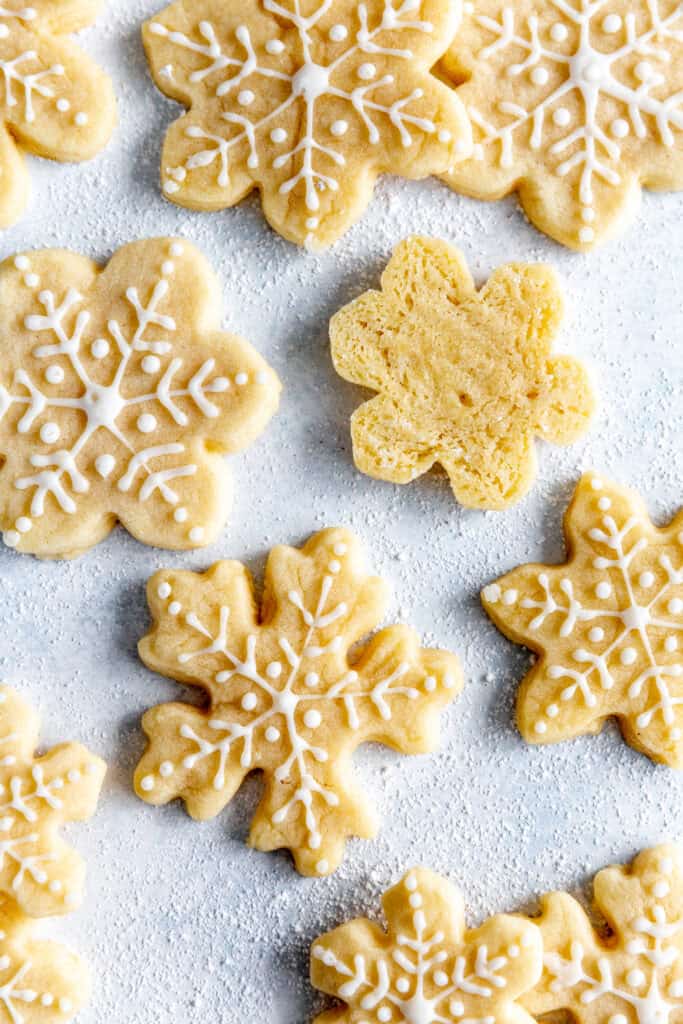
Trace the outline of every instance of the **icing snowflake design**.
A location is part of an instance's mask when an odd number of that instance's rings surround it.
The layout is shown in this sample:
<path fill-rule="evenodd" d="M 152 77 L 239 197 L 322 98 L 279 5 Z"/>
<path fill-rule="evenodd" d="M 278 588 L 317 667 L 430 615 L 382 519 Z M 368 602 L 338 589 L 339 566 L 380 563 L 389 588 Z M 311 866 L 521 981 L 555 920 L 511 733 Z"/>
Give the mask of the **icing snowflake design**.
<path fill-rule="evenodd" d="M 556 893 L 544 898 L 542 915 L 538 922 L 544 942 L 544 970 L 541 982 L 525 1000 L 525 1005 L 537 1016 L 561 1009 L 569 1011 L 578 1024 L 620 1024 L 625 1021 L 634 1021 L 638 1024 L 665 1024 L 683 1011 L 683 904 L 681 878 L 681 856 L 678 847 L 665 845 L 641 853 L 630 868 L 612 867 L 600 872 L 595 879 L 595 900 L 597 907 L 608 921 L 614 934 L 607 943 L 598 936 L 582 906 L 566 893 Z"/>
<path fill-rule="evenodd" d="M 3 173 L 0 188 L 0 226 L 6 226 L 15 220 L 23 205 L 26 191 L 26 173 L 19 150 L 24 148 L 43 156 L 59 160 L 83 160 L 95 155 L 106 145 L 115 121 L 115 102 L 111 83 L 87 57 L 57 35 L 65 16 L 61 0 L 43 0 L 33 8 L 20 0 L 5 0 L 0 6 L 0 112 L 7 129 L 0 144 L 0 167 Z M 69 28 L 83 27 L 93 20 L 93 14 L 85 10 L 74 23 L 74 17 L 69 19 Z"/>
<path fill-rule="evenodd" d="M 382 742 L 409 754 L 433 749 L 438 739 L 438 710 L 451 701 L 462 684 L 457 660 L 452 654 L 420 648 L 414 630 L 399 625 L 380 631 L 349 663 L 348 650 L 379 623 L 384 602 L 382 581 L 364 576 L 358 540 L 346 530 L 334 529 L 314 535 L 301 551 L 283 546 L 273 550 L 268 559 L 262 617 L 258 617 L 249 576 L 238 562 L 219 562 L 206 574 L 160 572 L 150 580 L 148 595 L 156 626 L 140 645 L 141 658 L 153 669 L 206 689 L 211 701 L 207 711 L 180 704 L 161 705 L 146 714 L 143 724 L 151 743 L 136 773 L 136 790 L 142 798 L 157 805 L 182 796 L 191 815 L 202 820 L 215 815 L 227 804 L 247 774 L 258 769 L 265 773 L 265 794 L 253 821 L 249 842 L 259 850 L 290 848 L 301 873 L 326 875 L 341 862 L 346 835 L 372 836 L 377 827 L 350 772 L 350 753 L 364 741 Z"/>
<path fill-rule="evenodd" d="M 542 951 L 539 932 L 529 921 L 505 915 L 495 916 L 475 931 L 465 930 L 461 895 L 440 877 L 424 869 L 415 869 L 384 895 L 383 904 L 388 926 L 387 933 L 368 920 L 356 920 L 323 936 L 313 945 L 311 975 L 314 986 L 346 1003 L 348 1009 L 338 1011 L 333 1019 L 341 1024 L 499 1024 L 514 1019 L 523 1024 L 532 1020 L 516 1001 L 540 976 Z M 330 1019 L 327 1013 L 318 1018 L 319 1024 Z"/>
<path fill-rule="evenodd" d="M 214 0 L 203 5 L 201 21 L 182 3 L 173 4 L 145 27 L 145 43 L 159 89 L 192 108 L 169 132 L 163 156 L 163 187 L 167 196 L 180 204 L 208 210 L 233 205 L 255 186 L 261 189 L 265 213 L 274 228 L 286 237 L 315 250 L 334 241 L 357 219 L 370 199 L 375 178 L 384 171 L 415 178 L 442 171 L 471 152 L 471 130 L 460 101 L 429 72 L 452 40 L 458 21 L 458 4 L 437 0 L 368 0 L 350 5 L 333 0 L 249 0 L 245 5 Z"/>
<path fill-rule="evenodd" d="M 563 566 L 523 566 L 484 589 L 482 602 L 495 622 L 512 639 L 527 645 L 542 655 L 521 686 L 518 705 L 519 726 L 527 741 L 552 742 L 598 730 L 609 715 L 617 716 L 627 741 L 654 759 L 679 768 L 683 766 L 683 657 L 680 649 L 683 627 L 683 514 L 679 514 L 665 530 L 655 530 L 639 497 L 589 474 L 582 478 L 565 520 L 570 560 Z"/>
<path fill-rule="evenodd" d="M 66 822 L 86 819 L 94 813 L 105 770 L 104 763 L 78 744 L 63 744 L 41 758 L 35 758 L 33 753 L 38 740 L 38 721 L 31 711 L 8 687 L 0 687 L 0 893 L 11 898 L 24 912 L 34 917 L 66 913 L 80 902 L 84 873 L 80 859 L 58 836 L 58 827 Z"/>
<path fill-rule="evenodd" d="M 45 252 L 19 256 L 5 264 L 0 279 L 8 310 L 13 305 L 20 313 L 3 332 L 0 378 L 0 448 L 7 460 L 0 475 L 0 518 L 7 546 L 52 557 L 76 554 L 105 536 L 118 517 L 134 535 L 148 542 L 183 548 L 209 543 L 224 521 L 225 468 L 205 450 L 207 442 L 225 452 L 239 449 L 263 428 L 277 404 L 278 384 L 274 374 L 246 343 L 230 335 L 210 333 L 212 275 L 197 251 L 186 243 L 157 240 L 124 247 L 104 272 L 80 257 Z"/>
<path fill-rule="evenodd" d="M 469 16 L 453 47 L 451 57 L 454 75 L 471 79 L 459 92 L 469 111 L 475 131 L 475 156 L 468 166 L 452 171 L 453 185 L 493 199 L 519 186 L 523 205 L 533 223 L 560 241 L 577 249 L 589 249 L 613 232 L 618 217 L 634 205 L 641 184 L 655 188 L 682 188 L 681 131 L 683 127 L 683 4 L 678 0 L 530 0 L 519 7 L 497 0 L 468 4 Z"/>
<path fill-rule="evenodd" d="M 64 1024 L 79 1012 L 88 989 L 88 975 L 84 964 L 70 951 L 54 942 L 36 941 L 31 938 L 31 923 L 17 908 L 5 903 L 0 910 L 0 1019 L 7 1024 Z"/>

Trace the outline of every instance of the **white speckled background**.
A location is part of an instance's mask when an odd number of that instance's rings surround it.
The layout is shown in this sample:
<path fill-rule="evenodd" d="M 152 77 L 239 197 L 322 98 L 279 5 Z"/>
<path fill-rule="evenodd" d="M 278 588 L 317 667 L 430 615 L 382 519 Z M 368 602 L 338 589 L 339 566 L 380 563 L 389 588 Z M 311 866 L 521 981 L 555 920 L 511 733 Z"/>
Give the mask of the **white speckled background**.
<path fill-rule="evenodd" d="M 281 410 L 264 437 L 235 462 L 236 500 L 230 524 L 213 548 L 184 556 L 143 547 L 118 530 L 96 550 L 73 563 L 46 563 L 0 551 L 0 674 L 40 706 L 46 743 L 79 738 L 111 764 L 99 812 L 91 823 L 68 831 L 90 867 L 87 900 L 77 915 L 47 924 L 48 931 L 74 944 L 92 965 L 95 994 L 80 1024 L 150 1024 L 188 1022 L 303 1024 L 319 1004 L 307 981 L 308 946 L 319 932 L 357 913 L 376 910 L 379 894 L 408 866 L 419 861 L 451 876 L 465 891 L 473 922 L 492 911 L 530 906 L 541 889 L 581 886 L 599 867 L 683 830 L 683 778 L 628 749 L 615 728 L 573 743 L 536 749 L 524 746 L 512 722 L 513 695 L 529 659 L 494 630 L 477 603 L 480 585 L 522 561 L 562 557 L 561 514 L 581 469 L 590 465 L 642 490 L 657 521 L 675 512 L 683 496 L 683 333 L 681 196 L 646 196 L 638 222 L 620 240 L 585 258 L 561 249 L 526 224 L 513 200 L 490 206 L 462 199 L 438 183 L 381 182 L 365 219 L 333 250 L 316 259 L 298 250 L 269 231 L 255 198 L 224 214 L 198 215 L 167 204 L 159 195 L 158 172 L 161 137 L 179 109 L 156 92 L 148 76 L 139 36 L 140 23 L 160 7 L 159 0 L 113 0 L 99 22 L 80 39 L 116 79 L 121 123 L 110 148 L 94 162 L 73 168 L 32 160 L 33 197 L 27 216 L 0 239 L 1 257 L 27 247 L 67 246 L 104 261 L 123 242 L 156 234 L 183 235 L 205 249 L 224 285 L 226 325 L 249 338 L 278 370 L 285 387 Z M 409 759 L 380 748 L 360 750 L 356 765 L 385 822 L 378 841 L 349 843 L 343 868 L 328 880 L 304 880 L 294 872 L 288 854 L 256 854 L 242 844 L 260 784 L 252 778 L 225 812 L 209 824 L 195 825 L 178 805 L 156 810 L 135 799 L 131 773 L 144 744 L 138 721 L 148 705 L 182 696 L 182 689 L 143 668 L 135 645 L 147 627 L 144 581 L 164 565 L 202 569 L 220 557 L 240 558 L 258 572 L 272 543 L 298 543 L 320 527 L 340 523 L 354 527 L 366 540 L 370 564 L 395 585 L 391 619 L 414 623 L 429 643 L 459 651 L 465 666 L 466 690 L 443 718 L 443 745 L 437 756 Z M 568 450 L 543 448 L 537 487 L 523 503 L 502 515 L 469 513 L 455 506 L 445 479 L 435 473 L 401 489 L 359 475 L 351 460 L 347 419 L 364 395 L 334 375 L 325 326 L 333 311 L 376 281 L 395 243 L 411 231 L 441 235 L 462 247 L 479 282 L 503 260 L 551 260 L 563 275 L 570 311 L 560 344 L 591 363 L 602 398 L 601 412 L 587 441 Z"/>

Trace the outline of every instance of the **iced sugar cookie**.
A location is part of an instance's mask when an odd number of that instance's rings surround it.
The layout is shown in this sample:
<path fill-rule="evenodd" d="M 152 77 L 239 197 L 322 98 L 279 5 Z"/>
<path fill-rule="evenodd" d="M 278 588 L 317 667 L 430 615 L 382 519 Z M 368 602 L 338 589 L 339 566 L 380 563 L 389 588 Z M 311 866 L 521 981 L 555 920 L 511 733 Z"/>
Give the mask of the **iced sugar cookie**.
<path fill-rule="evenodd" d="M 76 556 L 106 536 L 118 520 L 142 542 L 176 549 L 195 548 L 210 543 L 225 523 L 230 502 L 230 477 L 223 455 L 244 448 L 260 434 L 278 405 L 279 381 L 259 355 L 242 339 L 220 331 L 221 299 L 218 281 L 203 256 L 185 240 L 157 239 L 133 243 L 118 251 L 104 270 L 81 255 L 59 250 L 37 251 L 12 258 L 0 266 L 0 464 L 0 525 L 5 543 L 20 551 L 53 558 Z"/>
<path fill-rule="evenodd" d="M 11 898 L 26 915 L 38 917 L 67 913 L 80 905 L 85 869 L 81 859 L 59 836 L 59 827 L 68 822 L 86 820 L 94 813 L 106 768 L 105 764 L 79 744 L 62 744 L 39 758 L 34 753 L 38 740 L 38 718 L 13 690 L 3 686 L 0 692 L 0 895 Z"/>
<path fill-rule="evenodd" d="M 530 648 L 540 656 L 520 687 L 517 716 L 521 733 L 528 742 L 550 743 L 600 731 L 607 717 L 616 716 L 626 741 L 653 759 L 678 768 L 683 767 L 683 511 L 661 530 L 654 527 L 640 497 L 589 472 L 581 480 L 564 519 L 568 559 L 562 566 L 524 565 L 483 589 L 482 602 L 494 622 L 509 638 Z"/>
<path fill-rule="evenodd" d="M 33 926 L 17 907 L 8 900 L 0 902 L 0 1018 L 8 1024 L 65 1024 L 79 1012 L 89 997 L 90 991 L 89 973 L 84 963 L 71 951 L 52 941 L 33 940 L 32 936 Z"/>
<path fill-rule="evenodd" d="M 476 930 L 466 930 L 462 896 L 443 878 L 422 868 L 414 869 L 383 896 L 386 930 L 367 919 L 356 919 L 319 938 L 312 947 L 311 978 L 315 987 L 345 1003 L 345 1007 L 327 1012 L 316 1018 L 316 1024 L 466 1024 L 477 1021 L 489 1024 L 533 1024 L 533 1020 L 517 1001 L 540 979 L 542 968 L 542 948 L 539 930 L 525 919 L 503 914 L 491 918 Z"/>
<path fill-rule="evenodd" d="M 351 754 L 362 743 L 375 740 L 405 753 L 427 752 L 438 744 L 438 712 L 455 697 L 462 684 L 458 661 L 451 653 L 421 648 L 415 631 L 403 625 L 383 629 L 360 649 L 353 647 L 379 624 L 387 595 L 381 579 L 366 577 L 359 541 L 345 529 L 329 529 L 314 535 L 302 549 L 275 547 L 268 558 L 262 607 L 256 605 L 251 577 L 241 563 L 223 560 L 206 573 L 160 571 L 149 581 L 148 598 L 154 619 L 154 630 L 140 642 L 140 656 L 151 669 L 206 690 L 209 705 L 203 710 L 181 703 L 161 705 L 146 713 L 142 723 L 150 744 L 136 772 L 135 787 L 140 798 L 157 805 L 182 797 L 190 814 L 199 820 L 213 817 L 227 804 L 250 771 L 263 771 L 266 790 L 251 825 L 250 844 L 260 850 L 290 849 L 301 874 L 326 876 L 340 864 L 347 835 L 370 837 L 376 832 L 375 817 L 352 773 Z"/>
<path fill-rule="evenodd" d="M 551 345 L 562 319 L 563 298 L 554 271 L 542 265 L 509 264 L 498 269 L 478 292 L 460 251 L 442 241 L 414 237 L 400 243 L 382 276 L 381 291 L 369 291 L 336 314 L 330 324 L 332 355 L 337 372 L 347 380 L 380 393 L 353 413 L 351 424 L 355 464 L 364 474 L 395 483 L 409 483 L 438 462 L 448 474 L 455 497 L 461 504 L 474 508 L 501 509 L 520 499 L 532 485 L 536 473 L 535 436 L 560 444 L 572 443 L 586 431 L 595 405 L 584 367 L 571 356 L 551 356 Z"/>
<path fill-rule="evenodd" d="M 84 27 L 93 21 L 100 5 L 94 0 L 38 0 L 30 6 L 20 0 L 7 0 L 0 7 L 0 66 L 2 86 L 0 100 L 0 226 L 5 227 L 18 219 L 25 206 L 28 187 L 28 175 L 21 152 L 29 152 L 58 161 L 82 161 L 92 157 L 107 145 L 116 120 L 116 106 L 112 87 L 108 78 L 65 34 Z"/>
<path fill-rule="evenodd" d="M 536 920 L 542 933 L 544 950 L 544 970 L 539 984 L 522 998 L 526 1008 L 537 1017 L 560 1010 L 568 1012 L 578 1024 L 649 1024 L 679 1019 L 683 1009 L 683 894 L 681 853 L 676 846 L 662 845 L 641 853 L 629 867 L 611 867 L 599 872 L 594 879 L 594 901 L 600 920 L 608 922 L 598 932 L 581 905 L 567 893 L 553 893 L 542 898 L 542 916 Z"/>
<path fill-rule="evenodd" d="M 457 91 L 472 118 L 475 145 L 473 158 L 454 167 L 445 179 L 454 189 L 482 199 L 496 199 L 517 190 L 523 209 L 538 228 L 565 245 L 586 251 L 613 234 L 638 206 L 642 187 L 659 190 L 683 188 L 683 11 L 679 0 L 478 0 L 465 4 L 465 17 L 443 66 L 453 83 L 467 82 Z"/>
<path fill-rule="evenodd" d="M 429 72 L 449 46 L 459 21 L 459 4 L 446 0 L 246 0 L 203 0 L 195 3 L 174 2 L 146 25 L 142 36 L 156 83 L 164 93 L 191 109 L 169 129 L 162 156 L 162 183 L 165 196 L 181 205 L 200 210 L 218 210 L 235 204 L 255 188 L 260 191 L 264 212 L 272 227 L 286 238 L 315 250 L 334 242 L 361 216 L 371 197 L 376 178 L 383 171 L 415 179 L 443 171 L 471 153 L 471 127 L 458 97 Z"/>

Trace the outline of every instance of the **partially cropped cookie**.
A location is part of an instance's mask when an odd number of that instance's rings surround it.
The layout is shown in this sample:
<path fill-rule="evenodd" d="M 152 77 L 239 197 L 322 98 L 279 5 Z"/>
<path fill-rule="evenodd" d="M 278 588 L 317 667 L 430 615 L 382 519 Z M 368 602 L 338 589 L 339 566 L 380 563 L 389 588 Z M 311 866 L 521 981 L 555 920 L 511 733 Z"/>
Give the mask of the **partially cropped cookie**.
<path fill-rule="evenodd" d="M 683 8 L 678 0 L 478 0 L 465 4 L 464 20 L 442 67 L 454 84 L 465 82 L 457 91 L 472 118 L 475 145 L 473 158 L 454 167 L 445 179 L 457 191 L 483 199 L 497 199 L 515 190 L 529 219 L 543 231 L 567 246 L 586 251 L 605 240 L 631 218 L 638 205 L 642 187 L 658 190 L 683 188 Z"/>
<path fill-rule="evenodd" d="M 28 189 L 28 175 L 23 156 L 27 152 L 58 161 L 83 161 L 96 155 L 108 142 L 116 121 L 116 107 L 111 81 L 66 35 L 88 25 L 93 21 L 100 6 L 98 0 L 36 0 L 31 4 L 18 0 L 10 0 L 0 5 L 0 67 L 3 82 L 0 116 L 0 227 L 8 226 L 19 218 L 25 207 Z"/>
<path fill-rule="evenodd" d="M 55 559 L 76 556 L 105 537 L 119 520 L 139 541 L 179 549 L 199 547 L 213 541 L 227 519 L 231 492 L 229 470 L 222 455 L 243 449 L 261 433 L 277 407 L 280 387 L 276 375 L 246 341 L 220 330 L 222 304 L 219 283 L 202 254 L 185 240 L 157 239 L 134 243 L 119 250 L 104 269 L 79 254 L 58 250 L 36 251 L 11 258 L 0 265 L 0 460 L 0 525 L 5 543 L 17 550 Z"/>
<path fill-rule="evenodd" d="M 168 96 L 191 108 L 168 132 L 162 156 L 162 184 L 165 195 L 178 204 L 200 210 L 218 210 L 235 204 L 254 189 L 260 190 L 264 213 L 273 228 L 286 238 L 315 250 L 334 242 L 360 217 L 371 198 L 376 177 L 385 172 L 415 179 L 442 172 L 471 153 L 471 126 L 459 98 L 430 71 L 449 46 L 459 22 L 459 5 L 447 0 L 315 0 L 302 4 L 295 0 L 202 0 L 197 4 L 178 0 L 145 24 L 143 39 L 156 84 Z"/>
<path fill-rule="evenodd" d="M 33 939 L 31 921 L 8 899 L 0 902 L 0 1019 L 9 1024 L 67 1024 L 81 1009 L 89 997 L 91 987 L 88 968 L 78 956 L 56 942 Z"/>
<path fill-rule="evenodd" d="M 86 820 L 94 813 L 106 768 L 102 761 L 77 743 L 62 744 L 41 757 L 34 756 L 38 738 L 38 718 L 32 710 L 12 689 L 2 686 L 0 692 L 0 896 L 11 899 L 27 916 L 40 917 L 68 913 L 81 903 L 85 870 L 82 860 L 60 837 L 59 830 L 66 822 Z"/>
<path fill-rule="evenodd" d="M 654 760 L 683 769 L 683 511 L 660 530 L 652 524 L 642 499 L 636 494 L 588 472 L 581 480 L 564 519 L 568 561 L 560 565 L 523 565 L 483 589 L 482 598 L 485 609 L 507 637 L 536 651 L 539 659 L 523 681 L 518 696 L 517 714 L 520 731 L 528 742 L 550 743 L 600 731 L 608 717 L 615 716 L 627 742 Z"/>
<path fill-rule="evenodd" d="M 369 291 L 336 314 L 329 325 L 335 370 L 345 379 L 380 393 L 355 411 L 351 423 L 354 459 L 361 472 L 394 483 L 409 483 L 438 462 L 448 474 L 456 500 L 468 507 L 500 510 L 520 499 L 532 486 L 536 473 L 535 436 L 564 445 L 579 439 L 587 429 L 596 404 L 586 371 L 574 357 L 550 354 L 563 316 L 563 296 L 554 270 L 543 265 L 509 264 L 498 269 L 478 292 L 461 253 L 446 242 L 414 236 L 398 245 L 382 277 L 381 291 Z"/>
<path fill-rule="evenodd" d="M 325 1012 L 316 1019 L 316 1024 L 509 1024 L 533 1024 L 533 1018 L 522 1008 L 521 998 L 532 989 L 542 972 L 542 948 L 540 932 L 531 922 L 512 915 L 495 915 L 477 929 L 466 930 L 462 895 L 442 877 L 417 867 L 384 895 L 383 902 L 386 930 L 368 919 L 356 919 L 320 937 L 311 948 L 311 980 L 315 987 L 343 1002 L 343 1007 Z"/>
<path fill-rule="evenodd" d="M 446 652 L 421 648 L 416 633 L 407 626 L 389 626 L 365 641 L 382 617 L 387 592 L 381 580 L 366 576 L 359 541 L 345 529 L 329 529 L 313 536 L 302 549 L 275 547 L 268 558 L 262 604 L 257 608 L 251 577 L 240 562 L 222 561 L 204 574 L 162 571 L 151 578 L 147 591 L 155 627 L 140 643 L 140 656 L 151 669 L 206 690 L 208 706 L 200 709 L 184 703 L 164 704 L 147 712 L 142 723 L 150 743 L 134 777 L 139 797 L 157 806 L 182 797 L 192 817 L 206 820 L 220 812 L 252 770 L 264 772 L 265 792 L 251 825 L 250 844 L 260 850 L 290 849 L 300 873 L 325 876 L 339 866 L 347 836 L 371 837 L 377 830 L 376 820 L 351 768 L 351 754 L 364 741 L 384 743 L 406 754 L 432 751 L 438 742 L 438 715 L 463 686 L 457 658 Z"/>
<path fill-rule="evenodd" d="M 629 867 L 610 867 L 597 873 L 594 882 L 595 917 L 591 920 L 581 904 L 567 893 L 553 893 L 542 898 L 542 915 L 536 920 L 543 938 L 544 968 L 542 977 L 534 989 L 523 997 L 523 1005 L 537 1018 L 562 1011 L 579 1024 L 662 1024 L 679 1019 L 683 1009 L 683 863 L 679 846 L 665 844 L 642 852 Z"/>

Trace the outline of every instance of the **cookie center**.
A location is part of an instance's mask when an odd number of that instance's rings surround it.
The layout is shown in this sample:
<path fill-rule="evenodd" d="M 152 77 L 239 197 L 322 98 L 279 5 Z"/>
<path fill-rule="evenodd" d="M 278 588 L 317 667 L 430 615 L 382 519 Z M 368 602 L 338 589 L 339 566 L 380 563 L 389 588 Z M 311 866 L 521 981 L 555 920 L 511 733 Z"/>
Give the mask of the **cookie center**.
<path fill-rule="evenodd" d="M 313 63 L 305 65 L 297 72 L 292 81 L 292 90 L 295 96 L 303 96 L 307 102 L 313 102 L 327 91 L 329 86 L 329 70 L 319 65 Z"/>
<path fill-rule="evenodd" d="M 83 407 L 87 415 L 89 425 L 96 427 L 104 427 L 112 429 L 118 416 L 126 405 L 116 386 L 105 387 L 91 383 L 82 399 Z"/>
<path fill-rule="evenodd" d="M 611 76 L 611 57 L 589 49 L 578 53 L 570 62 L 571 78 L 580 86 L 594 88 L 605 83 Z"/>
<path fill-rule="evenodd" d="M 634 605 L 629 608 L 624 610 L 621 614 L 622 620 L 625 626 L 631 630 L 637 630 L 645 628 L 650 622 L 650 611 L 644 606 Z"/>
<path fill-rule="evenodd" d="M 436 1013 L 436 1000 L 432 1000 L 426 999 L 423 995 L 416 993 L 409 1001 L 401 1003 L 400 1009 L 406 1024 L 434 1024 L 434 1022 L 441 1019 Z"/>
<path fill-rule="evenodd" d="M 295 710 L 298 703 L 298 699 L 296 695 L 290 691 L 284 691 L 273 695 L 273 711 L 278 712 L 286 716 L 292 714 Z"/>

